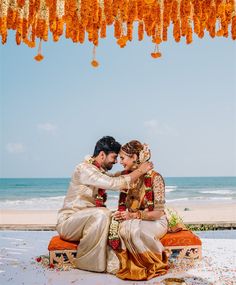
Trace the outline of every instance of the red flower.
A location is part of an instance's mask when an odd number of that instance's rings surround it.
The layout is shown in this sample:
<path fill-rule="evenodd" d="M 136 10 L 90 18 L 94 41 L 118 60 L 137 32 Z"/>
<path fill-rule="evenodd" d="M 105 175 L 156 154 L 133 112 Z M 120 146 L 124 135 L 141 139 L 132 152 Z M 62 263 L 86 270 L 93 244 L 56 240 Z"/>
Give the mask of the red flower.
<path fill-rule="evenodd" d="M 53 269 L 55 267 L 54 264 L 50 263 L 49 265 L 50 266 L 48 267 Z"/>
<path fill-rule="evenodd" d="M 98 189 L 98 193 L 101 197 L 102 196 L 105 194 L 105 190 L 100 188 Z"/>
<path fill-rule="evenodd" d="M 147 188 L 151 188 L 152 184 L 151 177 L 149 176 L 147 177 L 145 177 L 144 182 L 144 183 Z"/>
<path fill-rule="evenodd" d="M 37 262 L 41 262 L 42 260 L 42 258 L 41 257 L 37 257 L 36 260 Z"/>
<path fill-rule="evenodd" d="M 96 161 L 93 162 L 93 163 L 96 167 L 100 169 L 101 168 L 100 164 Z"/>
<path fill-rule="evenodd" d="M 147 200 L 149 201 L 153 201 L 153 191 L 147 191 L 145 195 Z"/>
<path fill-rule="evenodd" d="M 103 205 L 103 201 L 102 200 L 98 200 L 98 199 L 94 202 L 96 203 L 96 207 L 102 207 Z"/>
<path fill-rule="evenodd" d="M 122 211 L 120 212 L 125 211 L 126 211 L 126 206 L 124 205 L 119 205 L 118 210 L 118 211 Z"/>
<path fill-rule="evenodd" d="M 149 211 L 153 211 L 154 210 L 154 206 L 153 205 L 149 205 L 148 208 Z"/>
<path fill-rule="evenodd" d="M 109 240 L 109 245 L 115 250 L 117 250 L 119 248 L 120 244 L 120 240 L 118 239 L 111 239 L 113 240 Z"/>

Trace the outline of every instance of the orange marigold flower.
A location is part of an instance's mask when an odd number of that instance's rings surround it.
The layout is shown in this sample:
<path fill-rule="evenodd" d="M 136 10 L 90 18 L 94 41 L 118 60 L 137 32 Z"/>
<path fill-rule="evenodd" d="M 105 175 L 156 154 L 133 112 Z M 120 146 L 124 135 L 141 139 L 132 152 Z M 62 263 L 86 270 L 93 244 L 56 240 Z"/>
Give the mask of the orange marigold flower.
<path fill-rule="evenodd" d="M 93 60 L 92 59 L 91 64 L 93 67 L 98 67 L 99 66 L 99 62 L 97 60 Z"/>
<path fill-rule="evenodd" d="M 235 40 L 236 40 L 236 16 L 233 16 L 232 21 L 231 31 L 232 39 Z"/>
<path fill-rule="evenodd" d="M 121 38 L 117 40 L 117 43 L 122 49 L 125 45 L 126 47 L 127 40 L 128 42 L 128 37 L 126 36 L 122 36 Z"/>
<path fill-rule="evenodd" d="M 152 57 L 156 59 L 157 58 L 159 58 L 163 55 L 159 52 L 152 52 L 151 55 Z"/>
<path fill-rule="evenodd" d="M 145 3 L 149 5 L 154 3 L 155 0 L 144 0 Z"/>
<path fill-rule="evenodd" d="M 20 8 L 22 8 L 25 4 L 25 0 L 17 0 L 17 3 Z"/>
<path fill-rule="evenodd" d="M 33 58 L 37 61 L 39 61 L 43 60 L 44 56 L 42 54 L 38 54 Z"/>
<path fill-rule="evenodd" d="M 216 35 L 219 37 L 223 36 L 224 32 L 221 28 L 220 30 L 217 31 Z"/>
<path fill-rule="evenodd" d="M 162 42 L 160 38 L 161 37 L 157 37 L 153 38 L 152 42 L 156 44 L 160 44 Z"/>

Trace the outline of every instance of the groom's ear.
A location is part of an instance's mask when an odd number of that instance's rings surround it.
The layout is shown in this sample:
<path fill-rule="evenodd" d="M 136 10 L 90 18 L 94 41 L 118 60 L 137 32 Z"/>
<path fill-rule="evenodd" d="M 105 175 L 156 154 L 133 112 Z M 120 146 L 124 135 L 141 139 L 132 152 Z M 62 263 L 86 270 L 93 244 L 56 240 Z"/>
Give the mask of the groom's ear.
<path fill-rule="evenodd" d="M 100 151 L 100 156 L 103 161 L 106 157 L 106 155 L 104 151 Z"/>

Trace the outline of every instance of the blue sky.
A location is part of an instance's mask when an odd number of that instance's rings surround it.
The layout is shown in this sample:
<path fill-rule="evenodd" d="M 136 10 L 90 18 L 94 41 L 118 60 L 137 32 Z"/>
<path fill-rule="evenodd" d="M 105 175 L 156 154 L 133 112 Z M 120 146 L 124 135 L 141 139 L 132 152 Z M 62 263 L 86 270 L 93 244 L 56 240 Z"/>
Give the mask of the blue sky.
<path fill-rule="evenodd" d="M 168 42 L 161 45 L 162 58 L 156 60 L 149 57 L 154 47 L 148 38 L 139 43 L 136 38 L 123 50 L 117 46 L 110 29 L 107 39 L 101 41 L 96 53 L 101 66 L 97 69 L 91 68 L 92 47 L 90 43 L 74 44 L 68 40 L 62 39 L 57 43 L 43 43 L 43 54 L 45 58 L 40 64 L 34 60 L 37 50 L 28 48 L 24 45 L 16 46 L 13 33 L 9 34 L 7 45 L 0 47 L 0 118 L 1 122 L 0 136 L 0 177 L 69 177 L 77 163 L 81 161 L 85 155 L 93 152 L 95 142 L 104 135 L 112 135 L 123 144 L 132 139 L 137 139 L 150 145 L 155 168 L 165 176 L 236 176 L 236 60 L 235 43 L 231 39 L 219 38 L 213 40 L 207 37 L 202 40 L 195 38 L 191 45 L 186 45 L 184 38 L 178 45 L 170 38 Z"/>

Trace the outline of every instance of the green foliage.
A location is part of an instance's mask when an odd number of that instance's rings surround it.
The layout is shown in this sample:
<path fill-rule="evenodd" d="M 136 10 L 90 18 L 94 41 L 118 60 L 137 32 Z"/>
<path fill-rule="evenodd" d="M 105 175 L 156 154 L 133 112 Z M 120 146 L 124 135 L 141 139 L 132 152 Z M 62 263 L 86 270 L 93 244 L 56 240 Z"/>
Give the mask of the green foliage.
<path fill-rule="evenodd" d="M 167 207 L 167 211 L 168 219 L 169 227 L 173 227 L 177 225 L 178 224 L 183 224 L 183 220 L 182 217 L 180 217 L 176 211 L 172 209 L 168 208 Z"/>

